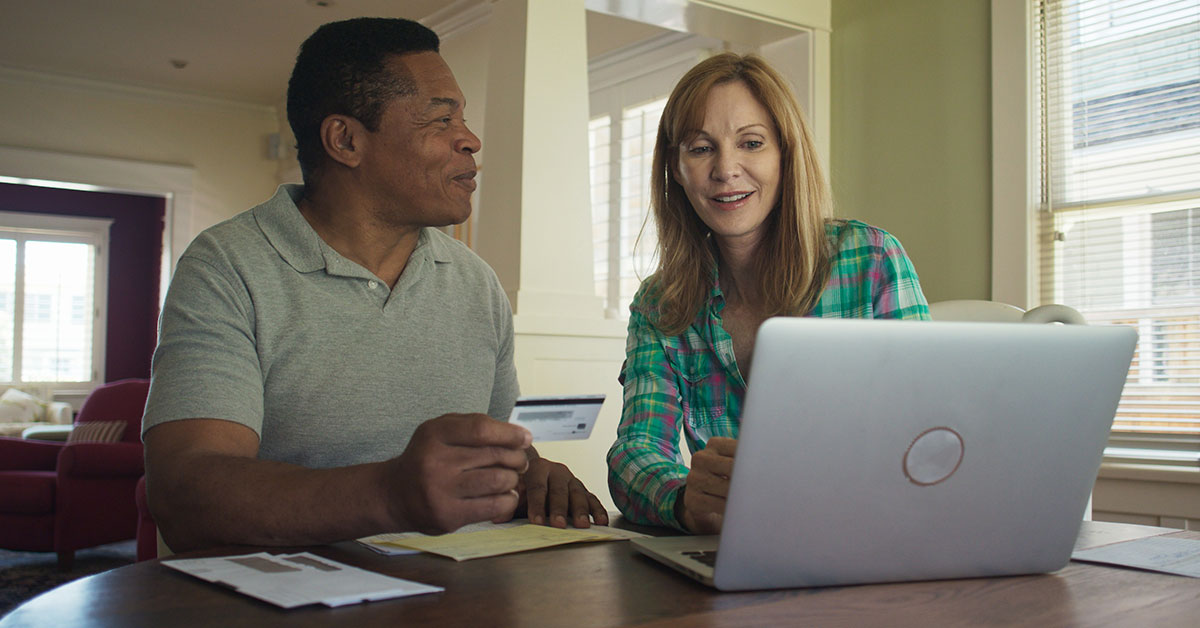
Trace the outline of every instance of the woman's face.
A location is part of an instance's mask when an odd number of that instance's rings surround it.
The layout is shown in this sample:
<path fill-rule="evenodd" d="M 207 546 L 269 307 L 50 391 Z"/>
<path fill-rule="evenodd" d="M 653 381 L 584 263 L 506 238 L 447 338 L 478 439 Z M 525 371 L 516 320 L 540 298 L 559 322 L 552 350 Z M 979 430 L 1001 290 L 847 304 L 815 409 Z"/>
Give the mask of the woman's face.
<path fill-rule="evenodd" d="M 780 193 L 781 151 L 776 127 L 766 109 L 740 80 L 713 86 L 707 97 L 703 122 L 700 129 L 679 146 L 678 168 L 673 177 L 681 185 L 698 216 L 708 226 L 723 248 L 730 245 L 753 249 L 762 239 L 768 215 L 777 205 Z"/>

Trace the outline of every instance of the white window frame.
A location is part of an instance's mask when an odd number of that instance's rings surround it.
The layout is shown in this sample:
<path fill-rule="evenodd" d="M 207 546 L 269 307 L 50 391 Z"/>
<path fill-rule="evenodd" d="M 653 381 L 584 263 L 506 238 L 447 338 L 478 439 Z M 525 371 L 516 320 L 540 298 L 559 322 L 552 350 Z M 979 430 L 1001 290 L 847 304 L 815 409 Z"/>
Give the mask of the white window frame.
<path fill-rule="evenodd" d="M 1030 1 L 991 0 L 992 111 L 992 284 L 991 299 L 1026 308 L 1039 303 L 1037 295 L 1038 252 L 1036 246 L 1036 211 L 1039 201 L 1038 144 L 1035 111 L 1033 76 L 1031 70 L 1034 51 Z M 1163 467 L 1181 455 L 1190 462 L 1200 444 L 1200 438 L 1181 435 L 1147 435 L 1114 430 L 1105 453 L 1107 462 L 1119 461 Z"/>
<path fill-rule="evenodd" d="M 104 157 L 70 154 L 0 145 L 0 182 L 63 189 L 148 195 L 162 197 L 165 203 L 161 264 L 159 282 L 159 306 L 163 303 L 177 261 L 197 233 L 191 227 L 194 220 L 194 187 L 195 169 L 191 167 Z"/>
<path fill-rule="evenodd" d="M 21 387 L 37 387 L 48 399 L 58 395 L 76 393 L 81 390 L 90 390 L 103 383 L 105 375 L 109 233 L 113 220 L 106 218 L 94 218 L 18 212 L 0 212 L 0 237 L 14 236 L 42 241 L 86 243 L 95 247 L 93 274 L 93 300 L 91 364 L 90 379 L 76 382 L 45 382 L 24 380 L 0 384 Z M 17 317 L 23 316 L 23 295 L 18 293 L 13 309 Z M 14 354 L 21 351 L 22 341 L 19 324 L 14 332 Z"/>
<path fill-rule="evenodd" d="M 682 75 L 699 61 L 721 47 L 721 42 L 700 36 L 683 33 L 668 33 L 594 58 L 589 63 L 590 120 L 607 113 L 610 119 L 610 166 L 619 173 L 621 154 L 619 132 L 623 110 L 627 108 L 666 97 Z M 626 318 L 628 313 L 614 303 L 614 295 L 619 295 L 620 273 L 612 271 L 619 268 L 619 242 L 610 236 L 609 247 L 608 299 L 605 314 L 606 318 Z M 610 234 L 620 230 L 620 202 L 621 178 L 610 176 Z M 642 234 L 653 241 L 654 233 Z"/>
<path fill-rule="evenodd" d="M 1034 93 L 1030 69 L 1033 52 L 1029 1 L 991 0 L 992 112 L 992 299 L 1027 309 L 1035 303 L 1035 228 L 1033 211 L 1037 207 L 1039 186 L 1035 155 L 1038 147 L 1033 121 Z"/>
<path fill-rule="evenodd" d="M 139 194 L 161 197 L 165 204 L 159 284 L 158 306 L 162 305 L 178 259 L 196 234 L 192 228 L 197 208 L 207 208 L 208 204 L 196 199 L 194 188 L 195 169 L 191 167 L 107 157 L 72 154 L 0 145 L 0 182 L 44 187 L 92 191 Z M 60 391 L 55 400 L 68 402 L 78 409 L 92 389 L 71 391 Z"/>

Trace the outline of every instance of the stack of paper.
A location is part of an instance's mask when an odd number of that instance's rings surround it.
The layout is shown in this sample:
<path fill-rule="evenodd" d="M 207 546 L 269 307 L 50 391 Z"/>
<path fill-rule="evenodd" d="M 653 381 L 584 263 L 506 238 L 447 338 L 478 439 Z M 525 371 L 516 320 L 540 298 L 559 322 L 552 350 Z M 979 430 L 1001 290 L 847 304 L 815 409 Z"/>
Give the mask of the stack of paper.
<path fill-rule="evenodd" d="M 1124 566 L 1196 578 L 1200 576 L 1200 540 L 1165 536 L 1152 536 L 1074 552 L 1071 556 L 1073 560 Z"/>
<path fill-rule="evenodd" d="M 453 533 L 439 536 L 429 536 L 418 533 L 404 533 L 384 534 L 358 539 L 359 542 L 380 553 L 392 555 L 423 551 L 449 557 L 459 561 L 488 557 L 537 549 L 578 542 L 615 541 L 644 536 L 638 533 L 605 526 L 594 525 L 587 529 L 561 529 L 529 524 L 525 519 L 499 524 L 483 523 L 466 526 Z"/>
<path fill-rule="evenodd" d="M 331 607 L 443 591 L 443 588 L 391 577 L 347 565 L 308 553 L 274 555 L 263 552 L 249 555 L 209 558 L 169 560 L 162 564 L 204 580 L 226 586 L 246 595 L 286 608 L 321 603 Z"/>

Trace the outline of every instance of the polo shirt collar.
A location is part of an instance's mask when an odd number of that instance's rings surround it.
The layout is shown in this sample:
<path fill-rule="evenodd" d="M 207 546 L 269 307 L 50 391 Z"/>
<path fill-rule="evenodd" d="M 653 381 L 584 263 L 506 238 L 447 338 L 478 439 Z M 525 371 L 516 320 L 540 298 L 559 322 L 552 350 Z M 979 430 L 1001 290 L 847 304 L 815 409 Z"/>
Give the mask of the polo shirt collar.
<path fill-rule="evenodd" d="M 297 203 L 303 194 L 303 184 L 282 184 L 272 198 L 254 209 L 255 220 L 266 238 L 284 260 L 298 272 L 306 273 L 324 269 L 326 264 L 321 248 L 321 239 L 299 212 Z"/>
<path fill-rule="evenodd" d="M 285 261 L 298 272 L 305 273 L 326 269 L 344 275 L 344 264 L 354 264 L 339 254 L 324 242 L 299 211 L 297 203 L 303 196 L 304 185 L 299 184 L 282 184 L 271 199 L 255 208 L 254 212 L 258 225 L 267 239 Z M 433 237 L 429 228 L 422 228 L 418 242 L 408 264 L 425 259 L 439 263 L 449 263 L 452 259 L 449 242 L 444 238 Z"/>

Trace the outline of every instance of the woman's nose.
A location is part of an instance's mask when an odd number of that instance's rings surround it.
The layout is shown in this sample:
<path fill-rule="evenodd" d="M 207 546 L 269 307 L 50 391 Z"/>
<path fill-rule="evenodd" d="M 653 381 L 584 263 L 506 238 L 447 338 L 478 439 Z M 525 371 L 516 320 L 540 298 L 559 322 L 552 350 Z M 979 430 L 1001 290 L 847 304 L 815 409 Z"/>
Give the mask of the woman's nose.
<path fill-rule="evenodd" d="M 724 182 L 733 179 L 740 175 L 740 167 L 734 155 L 724 151 L 715 156 L 713 165 L 713 169 L 710 176 L 715 180 Z"/>

